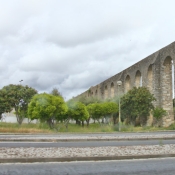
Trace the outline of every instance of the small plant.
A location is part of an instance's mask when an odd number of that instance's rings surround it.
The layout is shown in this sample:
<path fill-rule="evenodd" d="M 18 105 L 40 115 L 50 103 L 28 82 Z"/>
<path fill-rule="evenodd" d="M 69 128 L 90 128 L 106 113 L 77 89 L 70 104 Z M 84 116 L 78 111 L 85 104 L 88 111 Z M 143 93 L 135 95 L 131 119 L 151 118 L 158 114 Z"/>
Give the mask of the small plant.
<path fill-rule="evenodd" d="M 152 113 L 155 118 L 158 119 L 162 118 L 162 117 L 167 115 L 166 109 L 165 111 L 164 109 L 160 107 L 157 107 L 153 109 Z"/>
<path fill-rule="evenodd" d="M 168 128 L 170 130 L 175 130 L 175 123 L 171 124 Z"/>

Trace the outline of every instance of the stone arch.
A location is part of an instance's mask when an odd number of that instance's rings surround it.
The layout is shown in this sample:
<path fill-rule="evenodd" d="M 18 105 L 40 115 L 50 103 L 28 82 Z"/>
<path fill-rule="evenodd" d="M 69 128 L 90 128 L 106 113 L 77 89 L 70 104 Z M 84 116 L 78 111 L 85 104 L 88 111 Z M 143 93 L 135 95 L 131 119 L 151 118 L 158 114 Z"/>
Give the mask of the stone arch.
<path fill-rule="evenodd" d="M 129 91 L 131 88 L 131 79 L 129 75 L 127 75 L 125 79 L 125 93 Z"/>
<path fill-rule="evenodd" d="M 148 68 L 147 77 L 147 86 L 150 92 L 153 93 L 153 68 L 151 64 Z"/>
<path fill-rule="evenodd" d="M 95 91 L 95 96 L 99 95 L 98 94 L 98 90 Z"/>
<path fill-rule="evenodd" d="M 112 99 L 114 96 L 114 83 L 112 81 L 111 86 L 111 90 L 110 95 Z"/>
<path fill-rule="evenodd" d="M 107 99 L 108 97 L 108 88 L 106 84 L 104 94 L 104 98 Z"/>
<path fill-rule="evenodd" d="M 141 87 L 142 85 L 142 76 L 140 71 L 139 70 L 136 72 L 135 79 L 135 86 L 137 87 Z"/>
<path fill-rule="evenodd" d="M 161 86 L 162 92 L 162 107 L 166 110 L 168 114 L 165 118 L 167 119 L 163 120 L 164 121 L 163 126 L 168 126 L 172 123 L 174 118 L 173 109 L 173 104 L 172 100 L 173 96 L 172 97 L 173 88 L 172 88 L 174 83 L 172 81 L 172 65 L 173 61 L 171 57 L 169 55 L 168 58 L 167 56 L 163 62 L 162 69 L 162 82 Z"/>

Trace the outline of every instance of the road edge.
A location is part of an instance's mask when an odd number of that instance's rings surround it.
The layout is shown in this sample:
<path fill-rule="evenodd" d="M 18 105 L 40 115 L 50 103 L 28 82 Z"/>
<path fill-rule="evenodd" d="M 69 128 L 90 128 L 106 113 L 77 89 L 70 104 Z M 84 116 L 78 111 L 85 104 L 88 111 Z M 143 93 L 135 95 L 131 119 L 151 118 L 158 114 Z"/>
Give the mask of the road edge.
<path fill-rule="evenodd" d="M 0 158 L 0 163 L 34 163 L 38 162 L 42 163 L 49 162 L 64 162 L 81 161 L 97 161 L 114 160 L 122 160 L 137 159 L 141 159 L 158 158 L 162 158 L 175 157 L 175 154 L 157 154 L 153 155 L 140 155 L 122 156 L 107 156 L 89 157 L 70 157 L 46 158 Z"/>

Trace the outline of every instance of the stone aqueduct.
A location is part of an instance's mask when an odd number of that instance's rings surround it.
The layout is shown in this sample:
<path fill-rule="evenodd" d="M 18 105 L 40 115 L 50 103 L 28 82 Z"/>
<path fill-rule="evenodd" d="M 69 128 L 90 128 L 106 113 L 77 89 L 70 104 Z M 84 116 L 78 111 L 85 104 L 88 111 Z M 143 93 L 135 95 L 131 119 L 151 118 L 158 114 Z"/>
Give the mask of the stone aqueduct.
<path fill-rule="evenodd" d="M 133 65 L 119 73 L 104 81 L 97 85 L 92 87 L 83 93 L 76 97 L 77 98 L 81 96 L 89 97 L 90 96 L 95 96 L 99 98 L 110 98 L 115 97 L 113 96 L 120 92 L 117 85 L 117 81 L 122 81 L 122 87 L 119 88 L 124 94 L 133 87 L 146 86 L 155 97 L 158 100 L 153 105 L 164 108 L 167 112 L 167 116 L 164 117 L 162 123 L 163 126 L 168 126 L 174 122 L 173 105 L 173 100 L 172 102 L 174 87 L 174 81 L 175 73 L 174 69 L 175 61 L 175 41 L 169 45 L 154 53 L 142 60 Z"/>

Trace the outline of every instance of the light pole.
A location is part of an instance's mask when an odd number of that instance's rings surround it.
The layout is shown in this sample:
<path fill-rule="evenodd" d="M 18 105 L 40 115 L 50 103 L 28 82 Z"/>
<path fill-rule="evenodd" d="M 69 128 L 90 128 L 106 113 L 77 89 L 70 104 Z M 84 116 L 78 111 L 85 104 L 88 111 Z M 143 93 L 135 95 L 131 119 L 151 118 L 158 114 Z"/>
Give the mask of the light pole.
<path fill-rule="evenodd" d="M 119 96 L 119 123 L 118 121 L 119 125 L 119 131 L 121 131 L 121 125 L 120 127 L 121 121 L 121 111 L 120 98 L 120 88 L 122 84 L 122 81 L 117 81 L 118 88 Z"/>
<path fill-rule="evenodd" d="M 18 81 L 20 82 L 20 86 L 21 84 L 21 83 L 23 80 Z"/>

